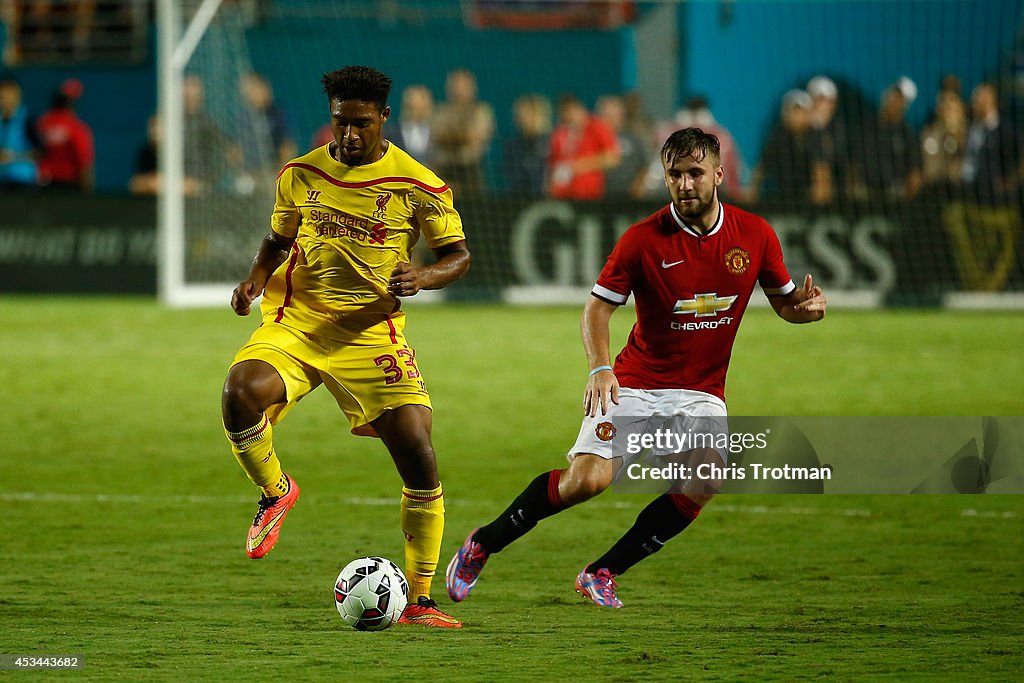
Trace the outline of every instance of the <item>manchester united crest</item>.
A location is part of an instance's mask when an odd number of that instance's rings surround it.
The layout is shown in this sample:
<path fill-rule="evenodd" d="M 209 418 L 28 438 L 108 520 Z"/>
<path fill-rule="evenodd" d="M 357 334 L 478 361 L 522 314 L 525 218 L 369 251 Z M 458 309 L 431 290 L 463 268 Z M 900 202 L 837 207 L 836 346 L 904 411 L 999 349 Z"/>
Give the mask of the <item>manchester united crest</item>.
<path fill-rule="evenodd" d="M 616 433 L 616 430 L 614 426 L 611 422 L 602 422 L 597 425 L 595 429 L 595 434 L 597 438 L 603 441 L 611 441 L 614 437 Z"/>
<path fill-rule="evenodd" d="M 738 276 L 743 274 L 748 270 L 750 263 L 750 256 L 748 252 L 739 247 L 734 247 L 725 254 L 725 264 L 730 273 Z"/>

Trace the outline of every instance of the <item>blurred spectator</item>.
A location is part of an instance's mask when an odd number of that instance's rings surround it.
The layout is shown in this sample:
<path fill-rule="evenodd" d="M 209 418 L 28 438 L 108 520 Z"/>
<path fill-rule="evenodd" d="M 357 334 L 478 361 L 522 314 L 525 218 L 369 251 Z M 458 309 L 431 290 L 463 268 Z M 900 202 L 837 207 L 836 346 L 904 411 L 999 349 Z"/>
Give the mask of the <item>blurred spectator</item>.
<path fill-rule="evenodd" d="M 311 139 L 310 145 L 310 149 L 314 149 L 328 144 L 334 141 L 334 138 L 331 123 L 324 124 L 315 131 Z"/>
<path fill-rule="evenodd" d="M 483 158 L 487 151 L 494 133 L 494 115 L 491 106 L 478 100 L 476 78 L 470 70 L 459 69 L 449 72 L 446 83 L 446 101 L 438 107 L 434 129 L 435 169 L 455 190 L 478 191 L 485 189 Z"/>
<path fill-rule="evenodd" d="M 781 107 L 781 120 L 772 130 L 762 151 L 760 163 L 755 173 L 751 189 L 751 199 L 788 202 L 811 202 L 822 199 L 814 195 L 814 186 L 829 183 L 830 170 L 819 145 L 820 140 L 812 127 L 811 111 L 813 106 L 812 98 L 804 90 L 790 90 L 783 97 Z"/>
<path fill-rule="evenodd" d="M 719 140 L 721 149 L 720 158 L 725 171 L 725 176 L 719 190 L 723 198 L 743 201 L 747 196 L 744 180 L 748 172 L 739 149 L 730 131 L 716 120 L 710 109 L 707 98 L 702 95 L 695 95 L 688 98 L 671 121 L 661 122 L 655 139 L 662 141 L 677 130 L 689 127 L 696 127 L 716 136 Z M 659 144 L 653 151 L 642 186 L 635 187 L 635 196 L 662 196 L 664 192 L 664 172 L 661 160 Z"/>
<path fill-rule="evenodd" d="M 27 108 L 22 101 L 22 91 L 17 81 L 10 77 L 0 77 L 0 190 L 23 189 L 36 186 L 37 174 L 36 159 L 38 155 L 39 143 L 34 121 L 30 118 Z"/>
<path fill-rule="evenodd" d="M 388 125 L 389 133 L 388 138 L 422 164 L 432 168 L 434 159 L 433 116 L 433 97 L 429 89 L 423 85 L 417 84 L 408 86 L 403 90 L 401 107 L 396 121 L 389 121 Z"/>
<path fill-rule="evenodd" d="M 14 11 L 6 13 L 13 20 L 9 37 L 18 55 L 44 56 L 53 59 L 71 57 L 81 59 L 87 51 L 97 0 L 78 0 L 74 2 L 47 0 L 22 0 L 13 4 Z"/>
<path fill-rule="evenodd" d="M 137 152 L 134 170 L 129 182 L 129 189 L 132 194 L 143 195 L 157 195 L 160 189 L 159 148 L 162 132 L 159 117 L 155 115 L 148 118 L 147 129 L 147 139 Z M 202 183 L 186 171 L 183 188 L 185 196 L 195 196 L 201 193 Z"/>
<path fill-rule="evenodd" d="M 207 114 L 205 104 L 205 90 L 203 80 L 197 75 L 187 75 L 183 81 L 185 148 L 184 152 L 185 174 L 204 190 L 217 188 L 223 184 L 228 184 L 232 175 L 232 169 L 241 166 L 243 153 L 241 146 L 230 139 L 213 119 Z"/>
<path fill-rule="evenodd" d="M 824 162 L 828 167 L 828 173 L 819 173 L 814 176 L 812 191 L 812 201 L 817 204 L 824 204 L 833 200 L 836 187 L 845 187 L 849 174 L 848 138 L 844 119 L 838 116 L 838 88 L 832 80 L 824 76 L 816 76 L 807 83 L 807 91 L 812 99 L 811 121 L 814 133 L 818 138 L 817 146 L 820 150 Z"/>
<path fill-rule="evenodd" d="M 159 190 L 159 173 L 158 152 L 161 135 L 161 128 L 158 116 L 153 115 L 148 119 L 147 128 L 147 140 L 137 152 L 133 173 L 129 182 L 129 189 L 132 194 L 153 195 L 157 194 Z"/>
<path fill-rule="evenodd" d="M 273 179 L 282 166 L 296 156 L 297 147 L 284 111 L 274 100 L 273 90 L 266 78 L 259 74 L 251 72 L 241 77 L 240 88 L 244 106 L 241 114 L 240 129 L 247 142 L 243 147 L 244 168 L 257 176 L 251 179 L 239 178 L 235 190 L 243 195 L 253 192 L 253 183 L 258 182 L 263 185 Z"/>
<path fill-rule="evenodd" d="M 620 156 L 619 162 L 607 170 L 605 178 L 608 196 L 627 196 L 635 194 L 636 185 L 643 183 L 647 169 L 649 157 L 646 143 L 627 127 L 626 108 L 623 98 L 617 96 L 607 95 L 599 98 L 596 104 L 596 114 L 615 134 Z"/>
<path fill-rule="evenodd" d="M 962 171 L 962 164 L 967 134 L 967 121 L 966 108 L 956 91 L 948 90 L 940 90 L 937 96 L 935 120 L 927 125 L 922 134 L 922 173 L 924 185 L 952 185 L 960 182 Z"/>
<path fill-rule="evenodd" d="M 515 135 L 505 140 L 503 159 L 507 187 L 510 192 L 534 196 L 543 195 L 546 185 L 545 176 L 550 133 L 552 126 L 552 114 L 550 100 L 542 94 L 526 94 L 517 98 L 512 106 L 516 130 Z"/>
<path fill-rule="evenodd" d="M 953 94 L 963 103 L 963 93 L 961 79 L 956 74 L 948 74 L 944 76 L 940 82 L 940 92 L 949 92 Z"/>
<path fill-rule="evenodd" d="M 649 149 L 659 151 L 663 140 L 659 141 L 655 137 L 652 122 L 644 109 L 642 96 L 636 91 L 631 91 L 622 96 L 625 109 L 625 127 L 637 137 L 645 142 Z"/>
<path fill-rule="evenodd" d="M 1020 189 L 1022 166 L 1021 139 L 1010 120 L 1004 120 L 1000 113 L 997 88 L 993 83 L 982 83 L 974 88 L 971 98 L 972 121 L 968 131 L 965 152 L 962 167 L 962 178 L 969 195 L 982 202 L 989 203 L 1015 199 Z"/>
<path fill-rule="evenodd" d="M 54 96 L 52 108 L 41 116 L 37 125 L 43 149 L 39 165 L 39 179 L 41 184 L 56 187 L 76 188 L 85 193 L 91 193 L 95 183 L 94 172 L 95 154 L 92 129 L 75 114 L 73 107 L 84 93 L 84 86 L 76 79 L 68 79 L 63 82 Z"/>
<path fill-rule="evenodd" d="M 874 122 L 869 123 L 864 135 L 866 153 L 869 149 L 871 158 L 864 160 L 862 174 L 871 199 L 912 199 L 917 195 L 922 183 L 922 170 L 920 138 L 905 119 L 907 109 L 917 96 L 917 87 L 910 78 L 902 77 L 883 92 L 879 115 Z"/>
<path fill-rule="evenodd" d="M 619 163 L 620 155 L 614 131 L 605 123 L 598 118 L 589 114 L 585 106 L 574 94 L 563 94 L 559 100 L 559 124 L 552 133 L 549 147 L 548 164 L 548 192 L 553 197 L 561 199 L 593 200 L 602 198 L 605 194 L 605 172 Z"/>

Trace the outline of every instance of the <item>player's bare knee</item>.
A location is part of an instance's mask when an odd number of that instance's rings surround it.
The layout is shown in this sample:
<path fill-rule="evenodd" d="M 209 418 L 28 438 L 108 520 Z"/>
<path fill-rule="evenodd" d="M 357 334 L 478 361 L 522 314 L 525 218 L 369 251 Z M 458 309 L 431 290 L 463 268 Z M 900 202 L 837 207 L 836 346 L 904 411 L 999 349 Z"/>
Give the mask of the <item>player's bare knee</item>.
<path fill-rule="evenodd" d="M 252 367 L 248 367 L 243 363 L 232 367 L 229 372 L 222 391 L 222 411 L 225 425 L 230 429 L 242 429 L 251 426 L 255 418 L 270 405 L 284 399 L 277 393 L 283 393 L 276 385 L 282 383 L 276 376 L 269 379 Z"/>
<path fill-rule="evenodd" d="M 398 447 L 389 447 L 393 460 L 405 486 L 411 489 L 424 490 L 436 488 L 438 483 L 435 452 L 429 438 L 416 440 Z"/>
<path fill-rule="evenodd" d="M 580 480 L 574 480 L 569 487 L 564 490 L 560 487 L 560 496 L 564 504 L 569 505 L 575 505 L 595 497 L 605 490 L 608 486 L 601 482 L 593 479 L 584 479 Z"/>
<path fill-rule="evenodd" d="M 610 486 L 613 476 L 613 469 L 610 462 L 593 456 L 581 455 L 576 457 L 570 466 L 563 474 L 559 482 L 559 495 L 565 505 L 574 505 L 590 499 L 598 495 Z"/>
<path fill-rule="evenodd" d="M 436 455 L 432 445 L 429 439 L 423 439 L 412 444 L 409 448 L 405 449 L 405 455 L 406 459 L 423 469 L 434 469 L 436 466 Z"/>

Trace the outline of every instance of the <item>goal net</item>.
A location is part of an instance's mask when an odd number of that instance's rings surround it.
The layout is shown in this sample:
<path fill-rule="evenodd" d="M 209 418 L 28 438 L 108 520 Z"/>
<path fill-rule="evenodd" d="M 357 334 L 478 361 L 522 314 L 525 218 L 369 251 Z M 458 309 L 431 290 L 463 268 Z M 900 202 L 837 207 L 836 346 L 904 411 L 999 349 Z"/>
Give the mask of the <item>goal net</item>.
<path fill-rule="evenodd" d="M 222 303 L 246 273 L 260 238 L 268 231 L 276 173 L 286 160 L 324 142 L 329 110 L 319 82 L 323 73 L 350 64 L 372 65 L 393 77 L 392 111 L 384 133 L 452 184 L 474 258 L 471 274 L 442 294 L 449 299 L 527 302 L 582 302 L 616 240 L 630 224 L 668 203 L 657 157 L 660 145 L 672 130 L 693 124 L 717 133 L 723 142 L 723 199 L 767 217 L 779 234 L 795 280 L 808 271 L 840 302 L 900 305 L 1014 303 L 1024 289 L 1021 248 L 1024 39 L 1021 4 L 1015 0 L 805 0 L 522 2 L 415 0 L 159 0 L 165 187 L 161 199 L 161 298 L 173 304 Z"/>

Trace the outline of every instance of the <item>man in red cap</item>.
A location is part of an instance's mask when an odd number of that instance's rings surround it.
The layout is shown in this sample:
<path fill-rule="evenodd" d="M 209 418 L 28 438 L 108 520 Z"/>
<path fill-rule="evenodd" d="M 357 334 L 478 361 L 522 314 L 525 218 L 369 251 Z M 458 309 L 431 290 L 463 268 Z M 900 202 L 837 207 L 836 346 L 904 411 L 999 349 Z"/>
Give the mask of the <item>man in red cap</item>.
<path fill-rule="evenodd" d="M 39 135 L 43 148 L 43 154 L 39 164 L 39 180 L 41 184 L 57 187 L 77 188 L 86 193 L 90 193 L 94 186 L 94 165 L 95 157 L 93 135 L 90 127 L 75 114 L 73 104 L 83 95 L 84 87 L 78 79 L 66 79 L 60 86 L 54 96 L 52 108 L 40 117 L 38 124 Z"/>

